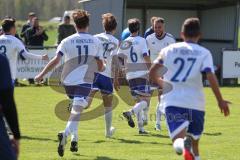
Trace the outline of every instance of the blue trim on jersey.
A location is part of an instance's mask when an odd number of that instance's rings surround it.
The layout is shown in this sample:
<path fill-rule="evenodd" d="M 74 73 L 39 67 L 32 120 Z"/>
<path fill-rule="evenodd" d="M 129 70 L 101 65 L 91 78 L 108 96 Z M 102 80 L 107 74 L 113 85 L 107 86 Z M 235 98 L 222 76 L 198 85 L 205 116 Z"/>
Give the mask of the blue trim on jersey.
<path fill-rule="evenodd" d="M 77 32 L 80 34 L 88 34 L 90 33 L 84 32 Z"/>
<path fill-rule="evenodd" d="M 182 129 L 187 128 L 187 132 L 195 137 L 199 138 L 201 135 L 203 131 L 204 127 L 204 120 L 205 112 L 197 110 L 184 108 L 173 106 L 167 106 L 165 110 L 166 118 L 171 138 L 174 138 Z"/>
<path fill-rule="evenodd" d="M 163 63 L 164 65 L 164 62 L 161 58 L 160 60 L 159 58 L 158 63 L 162 65 Z"/>
<path fill-rule="evenodd" d="M 207 67 L 201 72 L 204 73 L 211 73 L 212 71 L 212 69 L 208 67 Z"/>
<path fill-rule="evenodd" d="M 26 60 L 26 59 L 23 55 L 23 53 L 26 51 L 24 49 L 19 52 L 20 57 L 22 60 Z"/>
<path fill-rule="evenodd" d="M 96 60 L 100 60 L 100 57 L 98 56 L 95 57 Z"/>
<path fill-rule="evenodd" d="M 148 56 L 150 55 L 147 53 L 143 53 L 143 57 Z"/>
<path fill-rule="evenodd" d="M 99 73 L 95 73 L 94 81 L 93 85 L 93 89 L 96 89 L 101 91 L 101 93 L 106 94 L 112 94 L 113 92 L 113 79 L 109 77 L 103 75 Z"/>
<path fill-rule="evenodd" d="M 60 51 L 56 54 L 63 56 L 64 54 L 64 53 Z"/>
<path fill-rule="evenodd" d="M 155 33 L 155 36 L 158 40 L 161 40 L 165 38 L 165 36 L 167 35 L 167 33 L 165 33 L 163 36 L 161 35 L 159 38 Z M 161 36 L 162 36 L 162 37 Z"/>

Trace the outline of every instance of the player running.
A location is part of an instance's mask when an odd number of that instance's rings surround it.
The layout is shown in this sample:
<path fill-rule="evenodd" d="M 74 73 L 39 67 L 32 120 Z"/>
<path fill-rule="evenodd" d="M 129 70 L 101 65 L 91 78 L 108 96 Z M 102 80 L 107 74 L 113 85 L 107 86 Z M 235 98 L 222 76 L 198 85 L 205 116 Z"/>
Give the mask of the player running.
<path fill-rule="evenodd" d="M 151 61 L 149 56 L 147 47 L 146 40 L 138 35 L 140 28 L 140 21 L 137 19 L 131 19 L 129 20 L 128 21 L 128 27 L 131 33 L 131 36 L 129 37 L 124 41 L 123 40 L 122 46 L 126 45 L 124 44 L 129 44 L 130 47 L 126 48 L 120 47 L 119 51 L 118 52 L 119 57 L 123 57 L 125 61 L 125 65 L 127 66 L 127 70 L 126 77 L 129 83 L 130 90 L 132 95 L 136 101 L 135 105 L 132 109 L 128 111 L 123 113 L 123 115 L 127 120 L 130 127 L 135 127 L 135 124 L 132 118 L 132 115 L 136 114 L 138 123 L 139 134 L 147 134 L 147 133 L 144 129 L 142 115 L 143 117 L 143 110 L 147 108 L 148 106 L 150 94 L 150 87 L 148 79 L 148 69 L 151 65 Z"/>
<path fill-rule="evenodd" d="M 111 138 L 114 133 L 115 129 L 112 125 L 112 115 L 113 87 L 113 82 L 112 61 L 114 56 L 117 56 L 117 52 L 119 44 L 119 42 L 113 35 L 115 34 L 117 26 L 117 22 L 115 17 L 110 13 L 107 13 L 102 15 L 102 22 L 105 32 L 100 34 L 95 35 L 101 42 L 103 46 L 103 57 L 105 61 L 106 65 L 105 70 L 102 72 L 95 73 L 95 77 L 93 85 L 93 90 L 90 97 L 94 97 L 95 94 L 99 89 L 102 95 L 103 102 L 105 109 L 104 114 L 105 112 L 105 135 L 107 138 Z"/>
<path fill-rule="evenodd" d="M 161 50 L 171 44 L 175 43 L 175 41 L 174 37 L 170 34 L 165 32 L 165 21 L 163 18 L 159 17 L 156 17 L 153 23 L 154 29 L 154 33 L 150 35 L 146 38 L 148 46 L 149 51 L 150 53 L 151 61 L 154 61 L 158 56 Z M 161 129 L 160 121 L 161 119 L 162 109 L 159 108 L 159 104 L 158 102 L 156 109 L 156 120 L 155 129 L 158 131 L 162 130 Z M 147 121 L 146 114 L 147 114 L 146 112 L 144 115 L 145 120 L 143 121 Z"/>
<path fill-rule="evenodd" d="M 73 13 L 73 19 L 76 25 L 77 33 L 63 40 L 58 47 L 57 51 L 57 55 L 50 61 L 44 69 L 35 79 L 37 81 L 41 81 L 43 77 L 59 63 L 63 56 L 65 60 L 62 76 L 63 82 L 66 92 L 68 96 L 73 98 L 73 104 L 68 122 L 64 131 L 58 134 L 59 141 L 58 152 L 59 156 L 64 156 L 64 151 L 68 136 L 72 135 L 71 140 L 71 145 L 70 149 L 73 153 L 78 151 L 78 126 L 80 119 L 80 115 L 84 108 L 88 107 L 88 99 L 92 86 L 94 76 L 94 72 L 96 72 L 97 68 L 100 72 L 104 70 L 103 60 L 101 60 L 103 49 L 101 44 L 99 40 L 88 33 L 89 21 L 89 15 L 86 11 L 82 10 L 78 10 Z"/>
<path fill-rule="evenodd" d="M 199 140 L 202 134 L 204 126 L 205 105 L 205 101 L 202 82 L 202 72 L 206 73 L 208 79 L 211 87 L 216 98 L 221 112 L 226 116 L 230 114 L 228 102 L 223 99 L 214 73 L 213 60 L 210 51 L 203 47 L 197 44 L 201 36 L 200 29 L 200 21 L 196 18 L 190 18 L 185 20 L 182 27 L 181 37 L 183 38 L 184 42 L 173 44 L 162 50 L 158 58 L 153 62 L 155 63 L 150 70 L 150 79 L 161 86 L 163 82 L 161 78 L 157 76 L 157 73 L 160 68 L 164 66 L 168 69 L 167 73 L 163 76 L 163 80 L 172 84 L 173 90 L 161 96 L 160 106 L 164 107 L 170 136 L 173 142 L 177 139 L 182 141 L 182 152 L 185 160 L 200 160 L 199 153 Z"/>
<path fill-rule="evenodd" d="M 11 18 L 7 18 L 2 21 L 2 27 L 4 34 L 0 36 L 0 54 L 6 56 L 9 61 L 11 72 L 12 77 L 13 81 L 16 79 L 17 61 L 18 55 L 23 60 L 27 59 L 25 58 L 36 59 L 47 60 L 49 59 L 47 55 L 36 55 L 28 52 L 23 44 L 20 40 L 15 37 L 16 31 L 15 20 Z"/>

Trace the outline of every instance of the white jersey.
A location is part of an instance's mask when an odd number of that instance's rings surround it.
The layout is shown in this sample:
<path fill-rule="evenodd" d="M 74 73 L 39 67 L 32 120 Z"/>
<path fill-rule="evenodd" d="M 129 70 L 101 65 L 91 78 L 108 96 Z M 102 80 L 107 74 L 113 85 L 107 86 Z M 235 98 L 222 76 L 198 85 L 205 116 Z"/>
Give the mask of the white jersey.
<path fill-rule="evenodd" d="M 146 40 L 143 38 L 139 36 L 133 37 L 131 36 L 124 40 L 122 44 L 130 42 L 128 43 L 132 44 L 126 49 L 122 49 L 124 48 L 120 47 L 118 53 L 119 56 L 124 55 L 125 57 L 126 62 L 127 66 L 127 71 L 126 76 L 127 80 L 138 78 L 145 76 L 148 72 L 148 71 L 144 58 L 144 56 L 149 56 Z"/>
<path fill-rule="evenodd" d="M 98 72 L 101 74 L 110 78 L 112 78 L 112 59 L 114 55 L 117 55 L 118 48 L 119 44 L 119 40 L 115 38 L 115 37 L 110 34 L 105 33 L 101 33 L 94 36 L 96 37 L 100 40 L 102 45 L 103 45 L 103 57 L 106 63 L 106 69 L 102 72 Z"/>
<path fill-rule="evenodd" d="M 96 66 L 96 62 L 94 58 L 98 58 L 102 59 L 103 52 L 103 48 L 99 40 L 95 37 L 87 33 L 77 33 L 73 35 L 68 37 L 61 42 L 57 49 L 57 54 L 64 56 L 64 59 L 65 65 L 63 66 L 69 70 L 67 74 L 62 74 L 62 78 L 63 84 L 68 86 L 73 85 L 77 85 L 86 83 L 91 84 L 90 82 L 86 81 L 87 72 L 93 75 L 92 71 L 89 71 L 90 67 L 94 67 L 96 67 L 92 69 L 97 69 Z M 64 73 L 65 69 L 63 72 Z M 92 62 L 92 66 L 91 65 Z"/>
<path fill-rule="evenodd" d="M 157 37 L 155 33 L 154 33 L 150 35 L 146 38 L 149 51 L 150 51 L 150 55 L 151 61 L 154 61 L 158 56 L 161 50 L 166 47 L 176 42 L 174 38 L 171 34 L 167 33 L 165 33 L 165 35 L 160 39 Z"/>
<path fill-rule="evenodd" d="M 158 59 L 153 63 L 162 63 L 168 70 L 163 77 L 164 81 L 166 81 L 172 84 L 173 88 L 171 91 L 161 96 L 160 106 L 164 108 L 170 106 L 182 107 L 185 108 L 198 110 L 205 111 L 205 99 L 203 91 L 202 76 L 202 72 L 210 72 L 214 73 L 214 69 L 212 56 L 210 51 L 199 45 L 194 43 L 180 42 L 182 43 L 173 44 L 162 50 Z"/>
<path fill-rule="evenodd" d="M 16 79 L 17 62 L 18 56 L 19 55 L 22 59 L 29 58 L 41 59 L 43 57 L 39 55 L 35 55 L 27 52 L 24 45 L 23 44 L 20 40 L 15 37 L 11 35 L 1 35 L 0 38 L 0 54 L 2 54 L 8 58 L 12 77 L 13 80 Z"/>

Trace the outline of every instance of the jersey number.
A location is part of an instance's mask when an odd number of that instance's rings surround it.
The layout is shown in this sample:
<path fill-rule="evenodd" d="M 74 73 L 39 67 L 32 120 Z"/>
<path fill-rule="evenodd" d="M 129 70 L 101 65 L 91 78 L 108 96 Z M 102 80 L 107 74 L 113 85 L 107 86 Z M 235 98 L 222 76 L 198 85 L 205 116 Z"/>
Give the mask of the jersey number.
<path fill-rule="evenodd" d="M 78 50 L 78 63 L 80 64 L 82 60 L 82 46 L 78 45 L 80 46 L 76 46 Z M 83 47 L 85 51 L 85 58 L 83 64 L 86 64 L 88 59 L 88 53 L 89 49 L 88 51 L 88 45 L 84 45 Z"/>
<path fill-rule="evenodd" d="M 7 46 L 2 45 L 1 47 L 0 45 L 0 54 L 4 54 L 2 55 L 6 56 L 6 50 L 7 52 L 6 47 Z"/>
<path fill-rule="evenodd" d="M 174 60 L 174 64 L 176 64 L 180 63 L 180 65 L 177 71 L 171 80 L 171 81 L 176 82 L 181 82 L 179 81 L 184 82 L 187 80 L 187 79 L 196 61 L 196 58 L 189 58 L 188 57 L 187 62 L 190 62 L 190 67 L 189 67 L 187 72 L 183 79 L 181 80 L 179 79 L 179 75 L 180 75 L 185 65 L 185 60 L 181 58 L 177 58 Z"/>
<path fill-rule="evenodd" d="M 107 58 L 106 53 L 108 51 L 109 43 L 104 43 L 103 46 L 104 49 L 103 56 L 105 59 Z"/>
<path fill-rule="evenodd" d="M 131 47 L 130 54 L 131 61 L 135 63 L 136 62 L 138 61 L 138 58 L 136 53 L 134 52 L 133 51 L 133 47 Z"/>

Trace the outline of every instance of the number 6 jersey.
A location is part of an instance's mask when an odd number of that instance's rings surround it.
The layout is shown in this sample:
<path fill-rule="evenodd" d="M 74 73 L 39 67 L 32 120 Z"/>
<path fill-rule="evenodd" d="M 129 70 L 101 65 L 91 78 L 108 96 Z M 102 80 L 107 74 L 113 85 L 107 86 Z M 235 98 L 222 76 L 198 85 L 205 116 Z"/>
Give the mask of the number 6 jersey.
<path fill-rule="evenodd" d="M 139 36 L 133 37 L 131 36 L 124 40 L 120 46 L 118 53 L 118 54 L 121 58 L 123 56 L 125 60 L 125 62 L 127 66 L 127 71 L 126 76 L 127 80 L 144 77 L 148 74 L 148 69 L 145 63 L 144 57 L 149 55 L 146 40 L 143 38 Z"/>
<path fill-rule="evenodd" d="M 203 91 L 202 76 L 202 72 L 210 72 L 214 73 L 213 60 L 210 51 L 199 45 L 195 43 L 180 42 L 182 43 L 172 44 L 161 51 L 159 57 L 153 63 L 160 63 L 164 65 L 168 70 L 163 77 L 164 81 L 170 82 L 173 87 L 171 91 L 161 96 L 161 106 L 165 108 L 165 107 L 172 106 L 187 108 L 192 109 L 203 111 L 205 110 L 205 99 Z"/>

